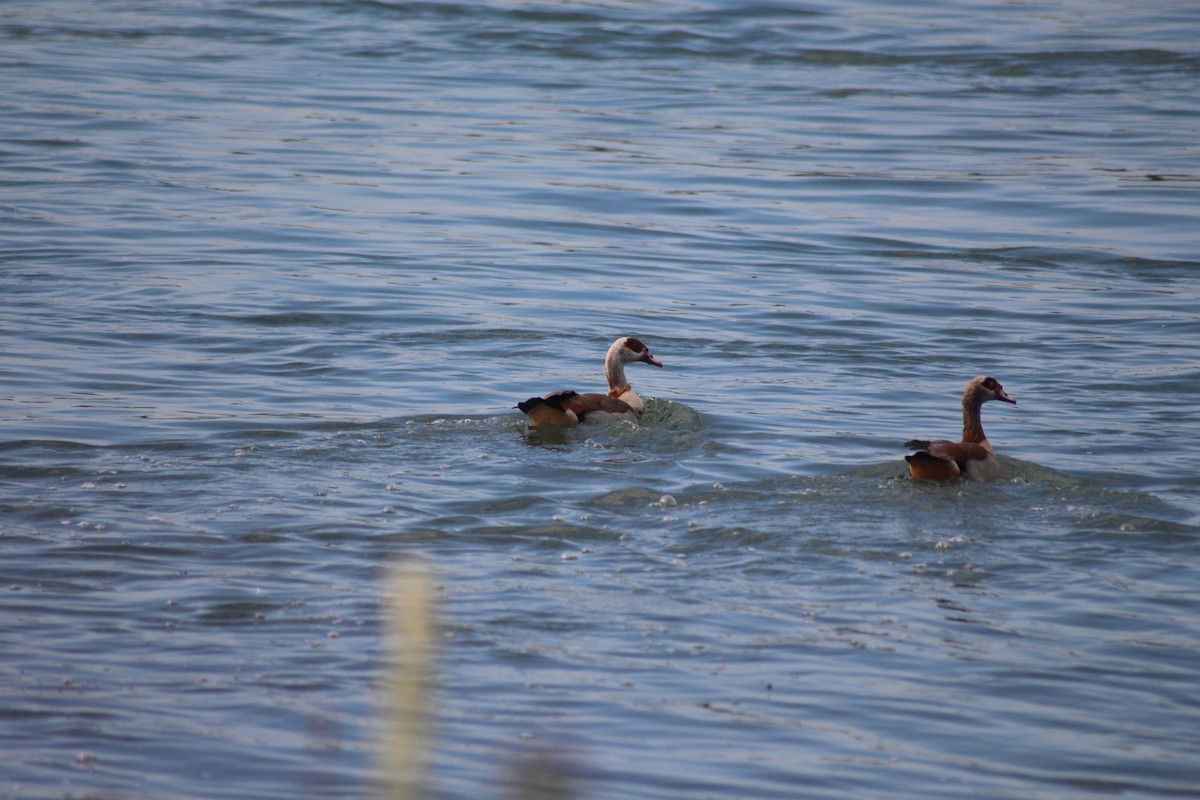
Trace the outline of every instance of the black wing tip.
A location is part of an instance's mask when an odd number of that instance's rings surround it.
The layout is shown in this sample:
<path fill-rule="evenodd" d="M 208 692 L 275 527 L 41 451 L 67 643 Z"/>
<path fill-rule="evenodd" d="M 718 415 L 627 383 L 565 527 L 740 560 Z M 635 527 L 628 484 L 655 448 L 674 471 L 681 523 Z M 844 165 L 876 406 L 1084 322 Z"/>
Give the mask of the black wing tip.
<path fill-rule="evenodd" d="M 575 397 L 579 394 L 572 390 L 563 390 L 544 397 L 538 396 L 532 397 L 517 404 L 516 408 L 528 415 L 531 411 L 543 405 L 549 406 L 560 412 L 566 412 L 562 405 L 562 401 Z"/>
<path fill-rule="evenodd" d="M 545 401 L 540 397 L 533 397 L 523 401 L 519 402 L 516 406 L 517 409 L 527 414 Z"/>
<path fill-rule="evenodd" d="M 928 449 L 932 443 L 930 440 L 917 440 L 913 439 L 905 443 L 904 448 L 909 449 L 923 451 Z"/>

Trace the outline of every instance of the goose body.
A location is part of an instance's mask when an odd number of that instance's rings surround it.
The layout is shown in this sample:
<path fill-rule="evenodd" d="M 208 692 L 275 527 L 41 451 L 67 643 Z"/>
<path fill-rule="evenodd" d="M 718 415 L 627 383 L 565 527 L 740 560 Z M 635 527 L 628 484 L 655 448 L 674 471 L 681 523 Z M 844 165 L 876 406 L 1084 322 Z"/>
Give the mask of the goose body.
<path fill-rule="evenodd" d="M 633 390 L 625 376 L 624 365 L 631 363 L 647 363 L 660 368 L 663 364 L 654 357 L 644 343 L 634 337 L 620 337 L 610 347 L 605 358 L 605 373 L 609 388 L 607 393 L 580 393 L 570 390 L 561 390 L 520 402 L 516 407 L 528 416 L 533 425 L 573 426 L 585 422 L 627 421 L 636 424 L 644 410 L 644 402 Z"/>
<path fill-rule="evenodd" d="M 986 401 L 997 400 L 1015 405 L 1016 401 L 1007 395 L 1000 383 L 991 377 L 981 376 L 969 381 L 962 398 L 963 416 L 963 432 L 961 441 L 935 440 L 911 440 L 904 446 L 917 452 L 905 457 L 913 479 L 947 481 L 958 480 L 989 481 L 1003 477 L 1003 470 L 981 426 L 981 407 Z"/>

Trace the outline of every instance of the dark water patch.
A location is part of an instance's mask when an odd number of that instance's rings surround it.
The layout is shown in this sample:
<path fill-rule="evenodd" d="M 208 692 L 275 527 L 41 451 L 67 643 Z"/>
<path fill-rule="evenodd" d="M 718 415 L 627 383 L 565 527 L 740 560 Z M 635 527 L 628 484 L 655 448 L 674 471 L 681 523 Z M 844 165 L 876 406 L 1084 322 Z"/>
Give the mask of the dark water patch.
<path fill-rule="evenodd" d="M 209 608 L 199 616 L 199 620 L 211 624 L 223 626 L 263 621 L 277 609 L 276 605 L 270 603 L 247 601 L 230 601 L 217 604 Z"/>

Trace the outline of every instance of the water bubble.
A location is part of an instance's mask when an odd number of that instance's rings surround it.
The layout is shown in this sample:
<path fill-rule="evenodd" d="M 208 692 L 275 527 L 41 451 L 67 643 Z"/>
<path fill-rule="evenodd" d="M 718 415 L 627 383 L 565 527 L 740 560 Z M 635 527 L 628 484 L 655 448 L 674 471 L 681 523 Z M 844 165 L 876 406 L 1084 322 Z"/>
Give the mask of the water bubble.
<path fill-rule="evenodd" d="M 935 544 L 935 549 L 942 551 L 948 550 L 957 545 L 970 544 L 971 540 L 967 537 L 962 535 L 957 535 L 940 541 Z"/>

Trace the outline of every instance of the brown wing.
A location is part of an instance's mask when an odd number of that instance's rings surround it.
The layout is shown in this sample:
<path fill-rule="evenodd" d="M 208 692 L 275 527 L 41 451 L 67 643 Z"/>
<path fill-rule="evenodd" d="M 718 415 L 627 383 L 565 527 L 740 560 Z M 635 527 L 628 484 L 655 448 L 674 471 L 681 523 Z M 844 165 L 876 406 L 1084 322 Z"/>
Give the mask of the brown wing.
<path fill-rule="evenodd" d="M 929 454 L 935 457 L 956 462 L 960 465 L 964 465 L 967 461 L 979 459 L 986 459 L 990 452 L 984 447 L 978 444 L 962 442 L 933 441 L 923 450 Z"/>
<path fill-rule="evenodd" d="M 572 396 L 564 398 L 560 401 L 564 409 L 569 409 L 577 415 L 581 421 L 589 414 L 603 413 L 618 416 L 629 416 L 636 421 L 637 413 L 629 404 L 621 400 L 599 393 L 578 394 L 572 393 Z"/>
<path fill-rule="evenodd" d="M 918 480 L 953 480 L 961 477 L 970 461 L 987 459 L 990 454 L 986 448 L 978 444 L 940 440 L 929 441 L 913 440 L 905 445 L 919 451 L 906 457 L 911 475 Z"/>
<path fill-rule="evenodd" d="M 959 479 L 961 472 L 956 462 L 939 458 L 922 451 L 905 457 L 909 467 L 910 475 L 916 480 L 946 481 Z"/>
<path fill-rule="evenodd" d="M 578 424 L 580 420 L 578 415 L 568 405 L 573 398 L 579 396 L 575 392 L 568 390 L 548 394 L 544 397 L 533 397 L 519 403 L 517 407 L 528 416 L 534 426 L 549 425 L 564 427 Z"/>

